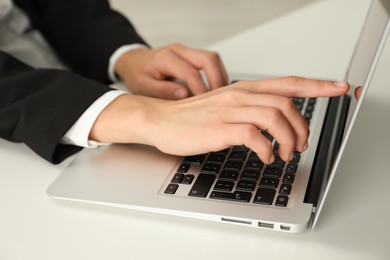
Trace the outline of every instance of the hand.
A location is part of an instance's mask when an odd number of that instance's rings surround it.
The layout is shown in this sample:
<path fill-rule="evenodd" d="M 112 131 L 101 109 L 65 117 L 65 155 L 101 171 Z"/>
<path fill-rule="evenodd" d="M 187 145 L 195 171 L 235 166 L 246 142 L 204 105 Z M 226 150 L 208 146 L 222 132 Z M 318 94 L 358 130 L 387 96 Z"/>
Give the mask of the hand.
<path fill-rule="evenodd" d="M 280 157 L 286 161 L 291 160 L 295 148 L 301 152 L 306 151 L 309 132 L 308 127 L 305 121 L 290 99 L 292 97 L 303 97 L 336 96 L 345 94 L 349 88 L 349 84 L 345 82 L 335 83 L 328 81 L 313 80 L 296 77 L 283 78 L 259 81 L 242 81 L 235 84 L 183 100 L 177 101 L 170 101 L 138 96 L 124 95 L 119 97 L 101 113 L 92 129 L 90 139 L 105 142 L 138 143 L 152 145 L 166 153 L 178 155 L 192 155 L 222 150 L 233 145 L 244 145 L 255 151 L 264 163 L 270 163 L 274 160 L 271 142 L 261 134 L 258 130 L 267 130 L 280 144 L 279 151 Z"/>
<path fill-rule="evenodd" d="M 123 54 L 118 60 L 115 67 L 115 71 L 121 78 L 132 93 L 161 98 L 166 99 L 181 99 L 189 96 L 203 93 L 208 90 L 200 74 L 200 70 L 204 70 L 211 89 L 215 89 L 226 85 L 228 81 L 227 73 L 221 60 L 217 53 L 203 50 L 192 49 L 180 44 L 174 44 L 163 48 L 157 49 L 138 49 L 129 51 Z M 172 80 L 173 79 L 186 83 L 187 87 Z"/>

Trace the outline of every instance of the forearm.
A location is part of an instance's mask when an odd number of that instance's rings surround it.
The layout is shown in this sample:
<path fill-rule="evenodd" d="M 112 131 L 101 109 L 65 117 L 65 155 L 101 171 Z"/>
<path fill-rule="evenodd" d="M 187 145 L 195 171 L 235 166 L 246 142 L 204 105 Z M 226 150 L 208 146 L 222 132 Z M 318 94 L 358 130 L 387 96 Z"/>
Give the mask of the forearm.
<path fill-rule="evenodd" d="M 102 0 L 67 0 L 69 1 L 55 0 L 48 1 L 40 0 L 15 0 L 15 3 L 26 12 L 30 19 L 33 27 L 39 30 L 65 63 L 73 70 L 82 75 L 103 83 L 108 83 L 109 79 L 106 73 L 110 57 L 116 49 L 127 44 L 138 43 L 147 45 L 145 41 L 139 36 L 134 28 L 128 20 L 122 15 L 114 10 L 110 9 L 108 1 Z"/>
<path fill-rule="evenodd" d="M 42 157 L 51 162 L 56 163 L 60 162 L 70 155 L 81 149 L 74 146 L 62 145 L 59 143 L 62 137 L 92 103 L 106 92 L 111 90 L 109 87 L 78 76 L 70 72 L 59 70 L 35 70 L 10 56 L 0 52 L 0 137 L 16 142 L 23 142 Z"/>

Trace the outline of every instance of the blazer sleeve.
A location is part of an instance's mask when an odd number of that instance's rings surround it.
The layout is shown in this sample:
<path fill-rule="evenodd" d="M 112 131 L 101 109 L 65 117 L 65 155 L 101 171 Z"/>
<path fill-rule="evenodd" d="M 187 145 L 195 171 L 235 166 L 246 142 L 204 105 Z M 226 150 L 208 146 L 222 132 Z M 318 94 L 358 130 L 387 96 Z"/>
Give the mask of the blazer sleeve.
<path fill-rule="evenodd" d="M 40 156 L 52 163 L 59 163 L 71 155 L 79 151 L 80 147 L 59 144 L 60 140 L 68 130 L 94 101 L 111 89 L 105 85 L 82 77 L 69 71 L 46 69 L 34 69 L 5 53 L 0 51 L 0 137 L 15 142 L 23 142 Z"/>
<path fill-rule="evenodd" d="M 86 77 L 106 84 L 110 82 L 107 71 L 110 56 L 121 46 L 134 43 L 147 44 L 137 33 L 135 29 L 129 21 L 121 14 L 111 9 L 107 0 L 14 0 L 14 3 L 24 10 L 29 17 L 33 27 L 39 30 L 50 44 L 57 52 L 59 56 L 65 64 L 74 71 Z"/>

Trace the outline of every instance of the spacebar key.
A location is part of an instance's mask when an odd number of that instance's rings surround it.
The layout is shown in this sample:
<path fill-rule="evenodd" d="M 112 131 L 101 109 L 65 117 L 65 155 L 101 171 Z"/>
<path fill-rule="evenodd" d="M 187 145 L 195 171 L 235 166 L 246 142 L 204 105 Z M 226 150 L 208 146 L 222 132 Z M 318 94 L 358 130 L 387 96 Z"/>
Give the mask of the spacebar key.
<path fill-rule="evenodd" d="M 206 197 L 216 177 L 216 175 L 206 174 L 199 174 L 199 175 L 196 180 L 189 193 L 188 196 L 197 197 Z"/>
<path fill-rule="evenodd" d="M 210 196 L 211 199 L 217 199 L 233 201 L 242 202 L 249 202 L 251 198 L 252 194 L 251 192 L 247 192 L 237 191 L 233 193 L 230 193 L 213 191 Z"/>

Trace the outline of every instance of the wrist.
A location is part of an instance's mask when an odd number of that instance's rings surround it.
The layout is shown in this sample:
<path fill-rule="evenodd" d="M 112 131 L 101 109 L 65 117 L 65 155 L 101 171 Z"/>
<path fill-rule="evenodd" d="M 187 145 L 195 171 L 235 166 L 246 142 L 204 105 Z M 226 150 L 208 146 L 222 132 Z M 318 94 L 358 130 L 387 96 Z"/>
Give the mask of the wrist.
<path fill-rule="evenodd" d="M 121 95 L 109 104 L 100 114 L 97 118 L 90 131 L 89 140 L 106 143 L 138 143 L 151 145 L 145 137 L 145 133 L 147 132 L 147 121 L 145 102 L 140 100 L 142 97 L 130 95 Z"/>
<path fill-rule="evenodd" d="M 118 81 L 118 78 L 115 72 L 115 67 L 118 59 L 126 52 L 137 49 L 145 49 L 149 48 L 147 46 L 142 44 L 134 43 L 135 44 L 131 44 L 122 46 L 115 50 L 115 51 L 111 56 L 109 60 L 108 73 L 110 79 L 114 82 Z"/>
<path fill-rule="evenodd" d="M 127 51 L 122 53 L 117 59 L 114 66 L 114 71 L 122 80 L 126 78 L 133 73 L 134 73 L 133 69 L 135 66 L 135 64 L 139 62 L 143 54 L 147 52 L 150 49 L 144 48 L 137 48 L 135 49 L 131 49 Z"/>

